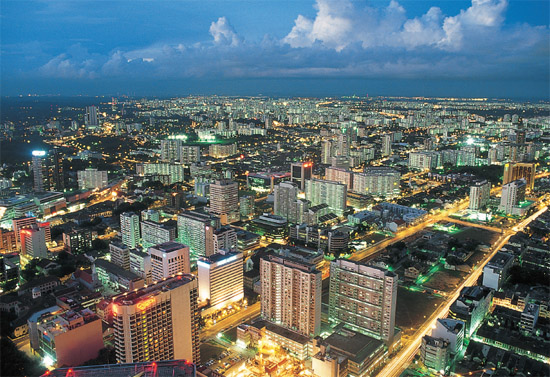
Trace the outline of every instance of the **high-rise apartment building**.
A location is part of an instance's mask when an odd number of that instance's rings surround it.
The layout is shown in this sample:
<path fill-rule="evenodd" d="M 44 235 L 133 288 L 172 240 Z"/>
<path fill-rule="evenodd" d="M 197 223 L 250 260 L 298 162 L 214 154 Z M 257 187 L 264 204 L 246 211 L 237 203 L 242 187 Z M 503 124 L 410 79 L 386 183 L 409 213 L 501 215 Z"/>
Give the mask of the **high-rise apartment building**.
<path fill-rule="evenodd" d="M 339 182 L 347 186 L 348 190 L 352 190 L 353 184 L 353 176 L 354 178 L 353 172 L 346 169 L 337 168 L 333 167 L 327 167 L 325 170 L 325 178 L 326 180 Z"/>
<path fill-rule="evenodd" d="M 429 170 L 433 168 L 437 168 L 439 165 L 440 155 L 438 152 L 428 151 L 422 151 L 418 152 L 410 152 L 409 154 L 408 167 L 423 170 Z"/>
<path fill-rule="evenodd" d="M 233 302 L 239 301 L 244 298 L 243 275 L 243 254 L 236 252 L 227 252 L 223 251 L 205 258 L 200 258 L 197 263 L 198 269 L 199 293 L 199 299 L 201 302 L 208 301 L 211 308 L 216 309 L 222 308 Z"/>
<path fill-rule="evenodd" d="M 311 179 L 312 175 L 313 163 L 311 162 L 302 162 L 298 163 L 291 163 L 291 181 L 297 183 L 301 191 L 305 191 L 305 185 L 306 181 Z"/>
<path fill-rule="evenodd" d="M 376 267 L 372 267 L 346 260 L 331 261 L 330 274 L 329 311 L 329 321 L 333 326 L 341 323 L 351 329 L 384 341 L 389 345 L 393 343 L 395 328 L 395 316 L 398 282 L 398 276 L 392 272 Z"/>
<path fill-rule="evenodd" d="M 326 140 L 322 142 L 321 147 L 321 163 L 324 164 L 330 164 L 333 156 L 333 145 L 332 141 L 328 140 Z"/>
<path fill-rule="evenodd" d="M 500 204 L 498 210 L 506 213 L 507 214 L 516 214 L 518 205 L 525 200 L 525 194 L 527 185 L 526 180 L 523 178 L 518 180 L 515 180 L 502 186 L 501 199 Z"/>
<path fill-rule="evenodd" d="M 179 163 L 146 163 L 142 164 L 136 164 L 136 170 L 145 175 L 160 175 L 167 176 L 169 180 L 170 184 L 179 182 L 183 182 L 185 177 L 185 170 L 183 165 Z"/>
<path fill-rule="evenodd" d="M 140 239 L 140 235 L 139 216 L 133 212 L 125 212 L 120 215 L 120 226 L 121 230 L 122 242 L 130 248 L 134 248 L 139 245 Z"/>
<path fill-rule="evenodd" d="M 165 223 L 160 223 L 155 221 L 149 220 L 140 222 L 141 232 L 141 243 L 144 249 L 155 245 L 175 240 L 176 238 L 177 229 L 176 225 L 173 225 Z"/>
<path fill-rule="evenodd" d="M 215 253 L 213 237 L 213 233 L 215 229 L 219 228 L 220 224 L 220 219 L 212 215 L 194 211 L 185 211 L 178 215 L 177 224 L 178 222 L 178 237 L 180 242 L 186 245 L 188 245 L 192 253 L 197 256 L 209 256 Z"/>
<path fill-rule="evenodd" d="M 488 181 L 484 180 L 485 181 L 480 181 L 476 182 L 473 186 L 470 186 L 469 207 L 470 210 L 478 210 L 482 209 L 486 206 L 488 202 L 490 197 L 491 185 Z"/>
<path fill-rule="evenodd" d="M 174 139 L 167 139 L 161 140 L 160 151 L 160 155 L 161 160 L 169 163 L 180 162 L 181 156 L 182 140 Z"/>
<path fill-rule="evenodd" d="M 126 270 L 130 270 L 130 248 L 126 245 L 119 239 L 114 239 L 109 244 L 109 249 L 110 259 L 112 263 Z"/>
<path fill-rule="evenodd" d="M 149 255 L 151 256 L 151 274 L 153 281 L 157 281 L 179 273 L 190 274 L 190 252 L 188 246 L 175 242 L 169 242 L 161 244 L 148 248 Z"/>
<path fill-rule="evenodd" d="M 20 230 L 21 242 L 21 253 L 31 258 L 48 258 L 48 250 L 46 244 L 46 231 L 45 227 L 35 224 L 30 227 L 26 228 Z"/>
<path fill-rule="evenodd" d="M 261 312 L 263 318 L 280 326 L 285 327 L 305 336 L 317 336 L 320 332 L 322 273 L 313 265 L 292 257 L 269 255 L 260 259 L 261 303 Z"/>
<path fill-rule="evenodd" d="M 86 106 L 85 123 L 86 127 L 93 130 L 97 129 L 99 126 L 99 121 L 97 107 L 95 106 L 88 106 L 87 108 Z"/>
<path fill-rule="evenodd" d="M 199 162 L 201 157 L 200 146 L 184 145 L 181 148 L 181 156 L 180 161 L 182 164 L 189 165 L 196 162 Z"/>
<path fill-rule="evenodd" d="M 286 181 L 288 182 L 282 182 L 275 186 L 274 187 L 274 214 L 283 217 L 287 219 L 291 216 L 292 203 L 296 201 L 299 190 L 299 187 L 297 183 Z"/>
<path fill-rule="evenodd" d="M 210 213 L 220 218 L 221 224 L 224 225 L 239 221 L 240 221 L 238 195 L 238 183 L 228 180 L 218 180 L 210 184 Z"/>
<path fill-rule="evenodd" d="M 143 288 L 114 297 L 112 303 L 116 357 L 118 363 L 130 363 L 148 361 L 159 361 L 184 359 L 191 360 L 196 363 L 200 362 L 199 343 L 199 316 L 197 300 L 198 296 L 198 285 L 195 276 L 186 274 L 174 276 Z"/>
<path fill-rule="evenodd" d="M 141 211 L 141 220 L 143 221 L 147 221 L 147 220 L 156 222 L 160 222 L 160 215 L 159 211 L 151 209 L 147 209 L 149 210 L 145 210 Z"/>
<path fill-rule="evenodd" d="M 236 231 L 232 228 L 228 226 L 224 226 L 217 229 L 213 231 L 213 240 L 214 250 L 217 254 L 220 250 L 229 251 L 237 251 L 237 236 Z"/>
<path fill-rule="evenodd" d="M 526 180 L 526 189 L 529 191 L 533 190 L 534 186 L 536 170 L 536 165 L 533 163 L 508 163 L 504 165 L 503 185 L 505 185 L 516 180 L 523 178 Z"/>
<path fill-rule="evenodd" d="M 237 144 L 235 143 L 233 144 L 211 144 L 209 147 L 209 155 L 214 158 L 225 158 L 237 154 Z"/>
<path fill-rule="evenodd" d="M 392 168 L 384 167 L 367 167 L 363 173 L 358 173 L 354 174 L 354 181 L 353 191 L 362 194 L 366 194 L 379 197 L 383 196 L 387 198 L 392 198 L 400 194 L 400 173 Z"/>
<path fill-rule="evenodd" d="M 74 254 L 81 253 L 92 249 L 92 237 L 91 230 L 87 229 L 77 230 L 76 229 L 69 232 L 63 234 L 63 242 L 65 246 L 65 250 L 69 253 Z"/>
<path fill-rule="evenodd" d="M 63 164 L 63 156 L 58 148 L 54 148 L 48 152 L 41 150 L 36 150 L 32 152 L 33 185 L 33 189 L 37 192 L 48 191 L 63 191 L 65 187 L 64 181 Z"/>
<path fill-rule="evenodd" d="M 382 136 L 382 140 L 381 155 L 384 157 L 390 156 L 392 153 L 392 135 L 390 134 L 386 134 Z"/>
<path fill-rule="evenodd" d="M 346 209 L 347 189 L 346 185 L 338 182 L 316 179 L 306 180 L 306 199 L 310 200 L 312 207 L 321 204 L 328 204 L 329 210 L 339 216 L 342 216 Z"/>
<path fill-rule="evenodd" d="M 102 188 L 108 185 L 108 171 L 99 171 L 93 168 L 89 168 L 82 171 L 77 171 L 79 189 L 83 190 L 90 189 Z"/>

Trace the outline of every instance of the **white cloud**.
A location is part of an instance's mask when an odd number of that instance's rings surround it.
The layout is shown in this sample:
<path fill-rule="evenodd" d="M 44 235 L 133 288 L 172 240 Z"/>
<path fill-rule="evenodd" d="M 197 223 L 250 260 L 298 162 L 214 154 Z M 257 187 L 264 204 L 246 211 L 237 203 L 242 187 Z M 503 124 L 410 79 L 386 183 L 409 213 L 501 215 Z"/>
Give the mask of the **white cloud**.
<path fill-rule="evenodd" d="M 281 40 L 265 35 L 261 42 L 246 41 L 239 36 L 226 18 L 222 17 L 210 25 L 211 40 L 187 45 L 180 43 L 158 43 L 138 49 L 117 49 L 106 55 L 92 54 L 77 44 L 64 53 L 49 59 L 38 71 L 40 76 L 71 78 L 140 78 L 237 77 L 349 77 L 382 78 L 500 78 L 512 75 L 537 75 L 548 78 L 548 55 L 549 35 L 547 27 L 533 27 L 529 25 L 504 26 L 504 16 L 507 4 L 505 0 L 473 0 L 471 6 L 452 16 L 445 16 L 439 7 L 433 7 L 419 17 L 407 18 L 406 10 L 395 0 L 385 8 L 363 7 L 349 0 L 317 0 L 316 7 L 317 12 L 314 20 L 298 14 L 292 30 Z"/>
<path fill-rule="evenodd" d="M 216 22 L 212 22 L 209 31 L 214 39 L 214 43 L 219 44 L 234 46 L 240 45 L 240 39 L 233 28 L 225 17 L 220 17 Z"/>

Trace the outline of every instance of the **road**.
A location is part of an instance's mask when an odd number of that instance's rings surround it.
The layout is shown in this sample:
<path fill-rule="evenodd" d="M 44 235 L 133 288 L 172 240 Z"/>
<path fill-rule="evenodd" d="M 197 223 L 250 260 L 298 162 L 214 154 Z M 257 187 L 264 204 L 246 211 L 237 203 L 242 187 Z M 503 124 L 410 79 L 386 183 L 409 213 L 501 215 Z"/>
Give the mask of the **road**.
<path fill-rule="evenodd" d="M 250 305 L 249 307 L 222 320 L 207 329 L 201 331 L 200 336 L 201 342 L 205 342 L 210 338 L 217 335 L 221 331 L 228 328 L 231 328 L 253 318 L 258 316 L 260 313 L 260 300 L 254 304 Z"/>
<path fill-rule="evenodd" d="M 416 353 L 421 344 L 422 338 L 430 332 L 435 323 L 438 318 L 444 318 L 448 312 L 451 305 L 459 296 L 461 291 L 464 287 L 474 285 L 483 271 L 483 268 L 488 262 L 508 241 L 511 236 L 520 231 L 532 221 L 545 212 L 549 208 L 545 206 L 537 212 L 501 235 L 495 244 L 492 252 L 486 255 L 482 262 L 469 275 L 462 284 L 459 285 L 438 308 L 411 338 L 412 340 L 405 344 L 401 350 L 389 362 L 379 373 L 377 377 L 397 377 L 406 369 Z"/>
<path fill-rule="evenodd" d="M 494 232 L 498 233 L 502 233 L 502 229 L 490 226 L 477 223 L 468 222 L 446 216 L 441 220 L 454 223 L 468 227 L 473 227 L 483 229 Z"/>
<path fill-rule="evenodd" d="M 353 261 L 361 261 L 383 250 L 389 246 L 421 231 L 428 226 L 437 223 L 452 213 L 465 209 L 469 204 L 467 200 L 463 200 L 453 208 L 447 210 L 443 210 L 437 214 L 433 215 L 428 214 L 426 220 L 416 225 L 407 228 L 397 233 L 393 238 L 382 241 L 365 250 L 354 253 L 349 259 Z"/>

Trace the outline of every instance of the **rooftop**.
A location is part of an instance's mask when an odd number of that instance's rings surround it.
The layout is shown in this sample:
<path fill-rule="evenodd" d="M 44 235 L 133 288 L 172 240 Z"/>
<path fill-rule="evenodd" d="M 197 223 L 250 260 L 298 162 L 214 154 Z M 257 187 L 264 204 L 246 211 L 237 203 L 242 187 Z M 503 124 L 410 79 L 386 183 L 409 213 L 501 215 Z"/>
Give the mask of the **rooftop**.
<path fill-rule="evenodd" d="M 132 305 L 136 303 L 146 296 L 162 290 L 170 290 L 186 284 L 194 280 L 196 276 L 189 274 L 179 274 L 156 283 L 136 290 L 115 296 L 112 298 L 112 302 L 117 305 Z"/>
<path fill-rule="evenodd" d="M 111 364 L 65 368 L 59 368 L 51 371 L 47 371 L 42 377 L 64 377 L 68 376 L 77 377 L 126 377 L 130 376 L 153 377 L 193 377 L 197 374 L 195 366 L 192 362 L 185 360 L 172 360 L 170 361 L 144 362 L 139 363 L 117 364 Z"/>
<path fill-rule="evenodd" d="M 325 339 L 325 342 L 329 344 L 332 350 L 338 351 L 347 355 L 349 359 L 356 363 L 361 363 L 378 349 L 384 346 L 383 342 L 374 338 L 362 334 L 357 332 L 342 328 L 341 328 Z"/>

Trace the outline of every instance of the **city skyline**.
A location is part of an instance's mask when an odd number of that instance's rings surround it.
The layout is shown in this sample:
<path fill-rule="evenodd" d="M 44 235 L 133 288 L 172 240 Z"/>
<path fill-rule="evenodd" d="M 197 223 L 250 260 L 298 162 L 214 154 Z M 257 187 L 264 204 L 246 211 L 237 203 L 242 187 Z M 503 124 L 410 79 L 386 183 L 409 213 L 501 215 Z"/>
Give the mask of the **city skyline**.
<path fill-rule="evenodd" d="M 140 2 L 140 8 L 123 1 L 94 4 L 74 1 L 32 1 L 3 3 L 2 44 L 2 82 L 4 95 L 34 94 L 91 95 L 113 94 L 156 95 L 204 94 L 294 96 L 385 95 L 535 98 L 548 98 L 549 62 L 548 3 L 541 1 L 482 0 L 445 2 L 341 1 L 319 0 L 294 2 L 284 1 L 252 3 L 239 1 L 225 2 Z"/>

